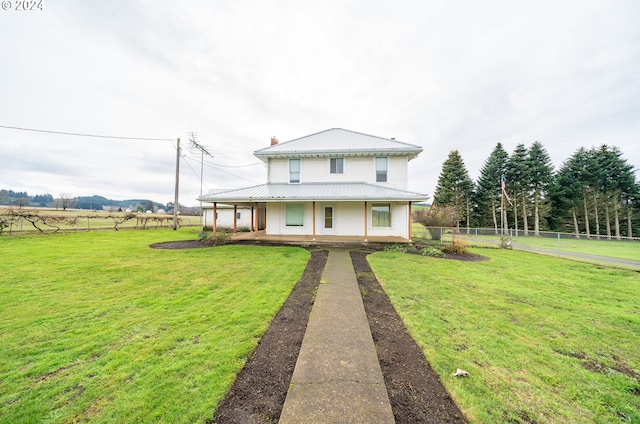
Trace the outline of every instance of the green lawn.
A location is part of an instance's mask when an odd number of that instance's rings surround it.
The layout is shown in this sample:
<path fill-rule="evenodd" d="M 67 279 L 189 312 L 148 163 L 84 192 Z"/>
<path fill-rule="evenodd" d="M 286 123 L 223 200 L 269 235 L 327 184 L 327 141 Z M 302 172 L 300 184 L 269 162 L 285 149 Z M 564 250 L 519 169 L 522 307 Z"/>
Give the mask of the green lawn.
<path fill-rule="evenodd" d="M 0 282 L 0 423 L 124 422 L 201 422 L 210 417 L 269 323 L 302 274 L 309 256 L 307 251 L 297 248 L 234 246 L 186 250 L 154 250 L 147 246 L 155 242 L 196 238 L 197 230 L 154 230 L 82 233 L 6 238 L 0 238 L 1 277 Z M 286 261 L 287 266 L 273 266 Z"/>
<path fill-rule="evenodd" d="M 558 422 L 585 423 L 640 422 L 640 274 L 632 271 L 616 270 L 518 251 L 494 249 L 476 249 L 472 251 L 489 257 L 491 261 L 470 263 L 391 252 L 381 252 L 368 256 L 371 266 L 400 314 L 432 365 L 472 423 L 523 422 L 553 423 Z M 451 375 L 459 367 L 471 373 L 470 378 L 458 378 Z"/>
<path fill-rule="evenodd" d="M 567 233 L 560 233 L 560 240 L 558 240 L 557 233 L 544 233 L 545 236 L 524 236 L 521 229 L 517 235 L 511 238 L 515 250 L 520 246 L 524 246 L 547 250 L 554 253 L 559 249 L 561 253 L 577 253 L 635 261 L 640 261 L 640 239 L 626 239 L 618 240 L 614 238 L 607 240 L 601 235 L 599 239 L 593 236 L 588 240 L 583 234 L 579 240 L 574 235 Z M 490 230 L 484 229 L 476 235 L 476 229 L 471 229 L 468 235 L 463 227 L 458 236 L 471 246 L 501 246 L 501 237 Z M 430 239 L 430 235 L 421 224 L 413 223 L 413 236 L 417 242 L 422 238 Z M 448 229 L 443 229 L 443 242 L 450 243 L 453 235 L 452 231 Z"/>

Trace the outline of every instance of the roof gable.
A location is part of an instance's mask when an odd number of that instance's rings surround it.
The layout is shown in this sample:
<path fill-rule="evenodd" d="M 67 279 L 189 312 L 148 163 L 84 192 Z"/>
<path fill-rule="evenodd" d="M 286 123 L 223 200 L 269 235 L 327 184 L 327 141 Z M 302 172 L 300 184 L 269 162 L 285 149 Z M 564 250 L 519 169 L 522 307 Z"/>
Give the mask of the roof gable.
<path fill-rule="evenodd" d="M 413 159 L 422 151 L 421 147 L 391 139 L 374 136 L 338 128 L 333 128 L 313 134 L 263 148 L 255 151 L 254 155 L 263 160 L 274 157 L 279 158 L 313 156 L 334 156 L 338 155 L 347 156 L 403 155 Z"/>

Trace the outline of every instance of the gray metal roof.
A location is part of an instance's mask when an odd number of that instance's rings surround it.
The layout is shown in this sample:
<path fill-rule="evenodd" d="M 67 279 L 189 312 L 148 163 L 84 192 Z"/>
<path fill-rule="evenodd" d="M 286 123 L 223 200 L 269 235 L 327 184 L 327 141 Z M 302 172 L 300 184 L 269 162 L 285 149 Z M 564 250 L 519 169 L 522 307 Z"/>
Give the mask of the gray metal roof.
<path fill-rule="evenodd" d="M 264 148 L 255 151 L 254 155 L 263 160 L 273 157 L 292 157 L 326 155 L 362 156 L 387 155 L 407 155 L 411 160 L 422 151 L 421 147 L 392 139 L 379 137 L 338 128 L 334 128 Z"/>
<path fill-rule="evenodd" d="M 205 202 L 215 202 L 233 204 L 261 202 L 304 201 L 422 201 L 429 199 L 427 195 L 413 192 L 389 188 L 363 182 L 347 182 L 343 183 L 305 183 L 299 184 L 273 183 L 213 193 L 201 196 L 198 200 Z"/>

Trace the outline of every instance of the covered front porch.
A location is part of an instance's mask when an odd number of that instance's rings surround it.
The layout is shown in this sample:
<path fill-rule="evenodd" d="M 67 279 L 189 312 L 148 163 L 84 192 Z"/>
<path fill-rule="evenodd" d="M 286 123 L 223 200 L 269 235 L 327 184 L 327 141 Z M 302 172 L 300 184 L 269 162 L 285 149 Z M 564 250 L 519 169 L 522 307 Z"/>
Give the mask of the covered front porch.
<path fill-rule="evenodd" d="M 360 202 L 319 202 L 315 201 L 290 203 L 286 202 L 226 203 L 220 208 L 219 202 L 212 202 L 212 231 L 218 231 L 218 211 L 232 207 L 233 215 L 232 225 L 224 228 L 233 233 L 233 240 L 258 240 L 278 242 L 319 243 L 341 242 L 346 243 L 411 243 L 411 222 L 412 202 L 397 202 L 375 203 L 364 200 Z M 250 214 L 250 224 L 240 230 L 236 218 L 241 207 Z M 299 206 L 299 214 L 294 215 L 297 220 L 291 223 L 288 205 Z"/>
<path fill-rule="evenodd" d="M 361 245 L 365 246 L 369 245 L 382 244 L 409 243 L 412 242 L 405 238 L 397 236 L 369 236 L 365 239 L 363 236 L 347 235 L 341 236 L 331 235 L 333 236 L 318 235 L 314 236 L 310 235 L 267 235 L 265 230 L 249 232 L 239 232 L 231 236 L 231 241 L 253 241 L 265 243 L 273 243 L 319 245 L 333 244 L 346 245 Z"/>

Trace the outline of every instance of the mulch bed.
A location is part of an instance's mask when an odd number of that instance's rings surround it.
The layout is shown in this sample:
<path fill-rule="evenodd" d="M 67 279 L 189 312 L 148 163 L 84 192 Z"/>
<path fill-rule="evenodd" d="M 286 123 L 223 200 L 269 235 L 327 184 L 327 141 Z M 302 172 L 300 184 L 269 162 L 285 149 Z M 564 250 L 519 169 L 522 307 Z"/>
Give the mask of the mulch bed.
<path fill-rule="evenodd" d="M 231 388 L 207 424 L 248 423 L 278 422 L 302 342 L 317 289 L 328 255 L 327 250 L 311 250 L 311 256 L 302 278 L 296 285 L 240 372 Z M 373 337 L 396 423 L 466 423 L 464 416 L 444 387 L 437 374 L 426 360 L 422 351 L 410 335 L 369 266 L 366 256 L 373 251 L 353 250 L 351 256 Z M 181 241 L 156 244 L 151 247 L 166 249 L 199 248 L 210 246 L 198 241 Z M 487 260 L 479 255 L 450 255 L 446 258 L 467 261 Z"/>
<path fill-rule="evenodd" d="M 215 416 L 206 423 L 236 423 L 241 424 L 275 422 L 279 419 L 293 373 L 317 290 L 328 255 L 327 250 L 313 250 L 303 275 L 282 307 L 276 315 L 254 351 L 250 356 L 227 394 L 216 410 Z"/>
<path fill-rule="evenodd" d="M 409 334 L 399 316 L 372 271 L 366 259 L 370 252 L 362 251 L 350 251 L 352 260 L 362 295 L 365 309 L 378 355 L 390 402 L 397 423 L 466 423 L 464 416 L 443 385 L 438 375 L 426 360 L 421 349 Z M 462 260 L 478 259 L 469 257 Z"/>
<path fill-rule="evenodd" d="M 183 241 L 164 242 L 152 244 L 151 243 L 150 247 L 156 249 L 185 249 L 202 248 L 213 247 L 199 240 L 185 240 Z"/>

